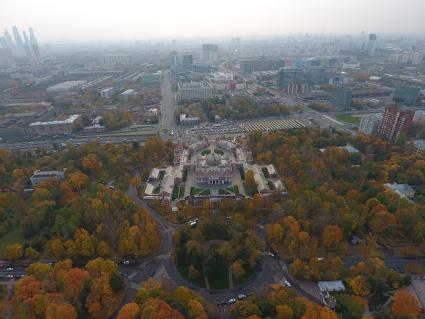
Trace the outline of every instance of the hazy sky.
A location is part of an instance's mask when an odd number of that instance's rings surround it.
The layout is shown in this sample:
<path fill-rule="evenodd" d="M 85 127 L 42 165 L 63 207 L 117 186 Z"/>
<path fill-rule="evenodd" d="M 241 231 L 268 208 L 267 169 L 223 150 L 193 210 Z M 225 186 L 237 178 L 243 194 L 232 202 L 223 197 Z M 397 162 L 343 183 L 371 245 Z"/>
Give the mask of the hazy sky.
<path fill-rule="evenodd" d="M 99 39 L 103 40 L 187 37 L 232 36 L 301 33 L 358 33 L 362 31 L 380 33 L 425 32 L 425 0 L 208 0 L 59 0 L 0 0 L 0 29 L 16 25 L 20 28 L 33 27 L 40 40 L 59 40 L 67 39 L 78 40 Z"/>

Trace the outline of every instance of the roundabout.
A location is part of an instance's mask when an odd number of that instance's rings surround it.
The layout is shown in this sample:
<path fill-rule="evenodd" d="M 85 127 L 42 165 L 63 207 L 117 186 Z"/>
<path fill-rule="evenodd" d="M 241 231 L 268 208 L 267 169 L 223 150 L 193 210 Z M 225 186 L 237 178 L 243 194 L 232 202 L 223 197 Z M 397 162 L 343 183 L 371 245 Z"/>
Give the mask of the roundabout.
<path fill-rule="evenodd" d="M 249 228 L 244 218 L 240 215 L 233 218 L 217 213 L 203 218 L 196 223 L 192 223 L 179 228 L 174 235 L 174 261 L 182 276 L 196 286 L 210 290 L 219 289 L 230 289 L 241 284 L 257 272 L 262 257 L 261 252 L 265 244 L 257 236 L 254 229 Z"/>

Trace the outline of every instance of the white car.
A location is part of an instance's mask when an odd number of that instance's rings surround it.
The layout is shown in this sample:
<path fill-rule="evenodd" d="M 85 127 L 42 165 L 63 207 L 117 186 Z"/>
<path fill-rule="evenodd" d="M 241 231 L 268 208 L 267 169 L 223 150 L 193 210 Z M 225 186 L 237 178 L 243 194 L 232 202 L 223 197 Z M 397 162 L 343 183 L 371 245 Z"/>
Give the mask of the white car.
<path fill-rule="evenodd" d="M 239 294 L 238 296 L 238 300 L 242 300 L 247 298 L 248 297 L 244 294 Z"/>
<path fill-rule="evenodd" d="M 290 288 L 291 287 L 292 287 L 291 283 L 287 280 L 285 280 L 283 281 L 284 285 L 285 285 Z"/>
<path fill-rule="evenodd" d="M 10 266 L 9 266 L 4 269 L 7 271 L 13 271 L 14 269 L 14 267 Z"/>
<path fill-rule="evenodd" d="M 236 299 L 234 298 L 232 298 L 228 300 L 228 304 L 232 304 L 236 303 Z"/>
<path fill-rule="evenodd" d="M 130 263 L 130 261 L 128 260 L 126 260 L 124 261 L 123 262 L 124 265 L 129 265 Z"/>

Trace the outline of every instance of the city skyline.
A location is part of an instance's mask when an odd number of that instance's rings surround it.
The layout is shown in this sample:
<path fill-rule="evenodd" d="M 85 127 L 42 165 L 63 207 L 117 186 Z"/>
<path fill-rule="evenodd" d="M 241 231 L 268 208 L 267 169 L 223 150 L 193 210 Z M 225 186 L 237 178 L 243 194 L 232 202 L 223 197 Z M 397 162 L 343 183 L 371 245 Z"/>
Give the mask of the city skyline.
<path fill-rule="evenodd" d="M 310 33 L 314 34 L 327 33 L 347 33 L 358 34 L 363 31 L 367 33 L 421 33 L 425 28 L 425 21 L 419 16 L 425 9 L 425 3 L 420 0 L 407 0 L 402 2 L 398 0 L 353 1 L 322 0 L 318 1 L 303 0 L 295 2 L 268 0 L 253 4 L 238 0 L 230 2 L 219 0 L 208 6 L 208 11 L 195 0 L 176 1 L 167 1 L 159 3 L 147 3 L 124 0 L 119 3 L 107 3 L 97 0 L 86 2 L 76 0 L 70 5 L 57 5 L 55 1 L 45 0 L 35 2 L 27 0 L 5 1 L 0 6 L 0 28 L 2 29 L 17 25 L 25 29 L 31 25 L 41 35 L 43 41 L 78 40 L 120 40 L 168 38 L 224 37 Z"/>

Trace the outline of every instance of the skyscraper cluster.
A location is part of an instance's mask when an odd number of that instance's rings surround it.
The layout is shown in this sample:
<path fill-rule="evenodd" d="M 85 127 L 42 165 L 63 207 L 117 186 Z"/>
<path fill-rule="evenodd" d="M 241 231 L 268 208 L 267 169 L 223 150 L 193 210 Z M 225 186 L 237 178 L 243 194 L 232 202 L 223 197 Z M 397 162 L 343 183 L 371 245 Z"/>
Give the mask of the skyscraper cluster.
<path fill-rule="evenodd" d="M 34 32 L 31 26 L 28 30 L 28 34 L 25 30 L 21 34 L 16 26 L 13 26 L 12 28 L 13 40 L 12 36 L 6 28 L 4 31 L 3 36 L 0 36 L 0 63 L 7 64 L 13 63 L 17 59 L 25 58 L 29 61 L 40 61 L 40 52 L 37 40 Z"/>

